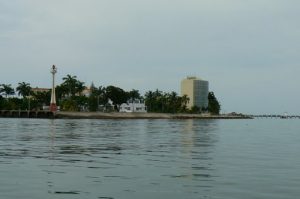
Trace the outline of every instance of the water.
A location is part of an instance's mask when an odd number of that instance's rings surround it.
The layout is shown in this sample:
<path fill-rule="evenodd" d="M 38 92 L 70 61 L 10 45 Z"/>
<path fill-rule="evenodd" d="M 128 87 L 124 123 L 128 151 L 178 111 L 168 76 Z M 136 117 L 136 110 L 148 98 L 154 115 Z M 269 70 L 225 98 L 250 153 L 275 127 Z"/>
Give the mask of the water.
<path fill-rule="evenodd" d="M 299 155 L 300 147 L 299 120 L 262 119 L 250 120 L 46 120 L 24 119 L 0 119 L 0 198 L 7 199 L 21 198 L 26 199 L 84 199 L 130 199 L 140 198 L 147 199 L 158 198 L 169 199 L 192 199 L 205 198 L 228 199 L 241 198 L 246 199 L 261 198 L 284 199 L 299 198 L 300 192 L 300 159 Z"/>

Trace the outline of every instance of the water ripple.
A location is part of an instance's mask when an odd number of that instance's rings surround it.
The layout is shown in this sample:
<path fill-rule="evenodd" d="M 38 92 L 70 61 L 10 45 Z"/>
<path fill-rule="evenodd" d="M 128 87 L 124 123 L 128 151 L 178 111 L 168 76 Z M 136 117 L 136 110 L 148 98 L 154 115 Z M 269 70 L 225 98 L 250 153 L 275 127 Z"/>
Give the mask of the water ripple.
<path fill-rule="evenodd" d="M 46 198 L 58 199 L 63 198 L 100 198 L 104 199 L 127 198 L 223 198 L 283 198 L 287 199 L 296 198 L 299 194 L 300 178 L 296 175 L 300 161 L 298 157 L 300 137 L 298 133 L 300 125 L 292 122 L 288 124 L 277 122 L 263 123 L 259 121 L 251 121 L 177 120 L 56 120 L 14 119 L 0 118 L 0 177 L 0 198 L 29 198 L 33 199 Z"/>

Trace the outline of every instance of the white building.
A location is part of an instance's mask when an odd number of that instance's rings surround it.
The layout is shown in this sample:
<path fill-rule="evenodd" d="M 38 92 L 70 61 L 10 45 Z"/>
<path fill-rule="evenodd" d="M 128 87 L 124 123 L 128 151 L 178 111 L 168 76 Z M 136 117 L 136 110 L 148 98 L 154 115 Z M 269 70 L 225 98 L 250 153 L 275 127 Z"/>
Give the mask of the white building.
<path fill-rule="evenodd" d="M 121 104 L 119 112 L 140 112 L 144 113 L 147 112 L 147 108 L 144 102 L 142 102 L 139 100 L 133 100 L 135 101 L 130 100 L 126 103 Z"/>

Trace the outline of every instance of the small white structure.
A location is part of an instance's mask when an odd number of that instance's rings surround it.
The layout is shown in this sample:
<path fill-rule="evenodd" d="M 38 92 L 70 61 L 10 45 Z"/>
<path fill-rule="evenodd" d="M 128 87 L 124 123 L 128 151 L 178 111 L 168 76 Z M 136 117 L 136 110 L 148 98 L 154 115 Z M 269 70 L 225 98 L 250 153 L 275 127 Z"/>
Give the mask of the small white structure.
<path fill-rule="evenodd" d="M 133 100 L 135 101 L 130 100 L 126 103 L 121 104 L 119 112 L 141 112 L 143 113 L 147 112 L 147 108 L 144 102 L 143 102 L 139 100 Z"/>

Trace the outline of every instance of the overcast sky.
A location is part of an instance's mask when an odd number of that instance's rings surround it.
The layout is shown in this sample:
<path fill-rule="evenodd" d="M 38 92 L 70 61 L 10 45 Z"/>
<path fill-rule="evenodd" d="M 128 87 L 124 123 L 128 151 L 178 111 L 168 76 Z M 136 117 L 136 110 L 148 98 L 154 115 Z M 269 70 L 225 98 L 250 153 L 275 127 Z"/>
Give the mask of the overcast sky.
<path fill-rule="evenodd" d="M 32 87 L 51 87 L 50 67 L 54 64 L 58 67 L 58 82 L 68 74 L 75 75 L 89 86 L 93 80 L 96 86 L 116 85 L 126 90 L 137 89 L 143 92 L 156 89 L 180 92 L 180 81 L 188 75 L 194 75 L 209 81 L 210 87 L 222 104 L 222 111 L 229 112 L 233 111 L 247 113 L 300 113 L 300 94 L 299 90 L 300 80 L 300 22 L 300 0 L 103 0 L 0 0 L 0 83 L 16 84 L 21 81 L 30 82 Z"/>

